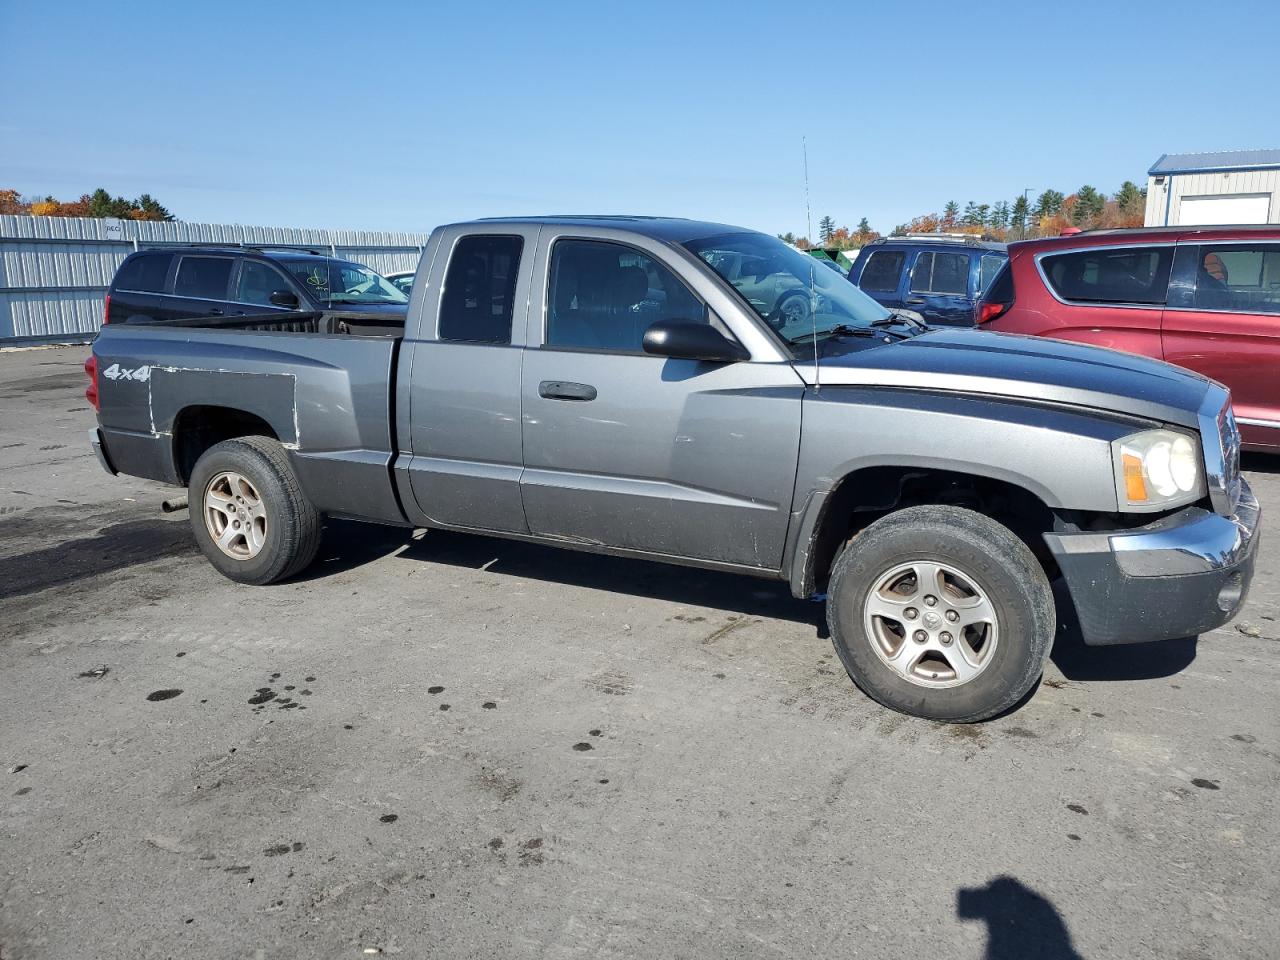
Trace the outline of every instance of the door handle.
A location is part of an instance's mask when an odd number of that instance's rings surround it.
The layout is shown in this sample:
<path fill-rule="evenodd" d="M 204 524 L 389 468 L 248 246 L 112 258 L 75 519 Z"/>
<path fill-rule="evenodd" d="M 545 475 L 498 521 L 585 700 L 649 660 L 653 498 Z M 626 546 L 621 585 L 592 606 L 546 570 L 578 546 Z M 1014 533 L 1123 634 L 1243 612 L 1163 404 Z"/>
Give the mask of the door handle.
<path fill-rule="evenodd" d="M 548 399 L 579 401 L 590 401 L 595 399 L 597 395 L 596 387 L 586 384 L 561 381 L 541 381 L 538 390 L 540 397 Z"/>
<path fill-rule="evenodd" d="M 919 305 L 925 303 L 925 300 L 922 298 L 906 298 L 905 303 L 912 305 Z"/>
<path fill-rule="evenodd" d="M 214 316 L 221 316 L 225 313 L 222 309 L 217 308 L 213 308 L 208 311 L 209 315 Z"/>

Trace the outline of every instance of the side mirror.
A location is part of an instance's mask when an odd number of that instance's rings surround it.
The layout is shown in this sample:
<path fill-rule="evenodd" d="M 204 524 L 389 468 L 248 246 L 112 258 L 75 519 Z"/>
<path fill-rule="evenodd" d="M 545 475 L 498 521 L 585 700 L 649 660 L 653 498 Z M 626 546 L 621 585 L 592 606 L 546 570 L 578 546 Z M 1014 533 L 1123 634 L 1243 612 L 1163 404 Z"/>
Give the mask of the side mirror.
<path fill-rule="evenodd" d="M 299 308 L 299 299 L 295 292 L 285 290 L 277 290 L 270 293 L 269 300 L 272 305 L 294 309 Z"/>
<path fill-rule="evenodd" d="M 643 336 L 643 349 L 648 354 L 674 358 L 726 363 L 744 361 L 750 358 L 749 352 L 739 344 L 729 339 L 709 324 L 675 320 L 664 320 L 655 323 L 648 327 Z"/>

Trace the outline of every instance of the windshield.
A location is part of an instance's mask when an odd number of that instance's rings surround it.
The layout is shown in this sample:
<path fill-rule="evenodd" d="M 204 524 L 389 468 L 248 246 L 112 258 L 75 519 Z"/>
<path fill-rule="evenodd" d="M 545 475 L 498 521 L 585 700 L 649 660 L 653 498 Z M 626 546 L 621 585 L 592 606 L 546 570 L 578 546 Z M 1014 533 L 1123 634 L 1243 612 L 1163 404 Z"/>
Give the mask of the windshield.
<path fill-rule="evenodd" d="M 791 344 L 816 333 L 820 336 L 840 326 L 867 327 L 875 321 L 889 318 L 889 312 L 839 273 L 826 267 L 817 259 L 794 249 L 776 238 L 759 233 L 734 233 L 685 242 L 684 246 L 705 261 L 724 279 L 735 287 L 761 318 Z"/>
<path fill-rule="evenodd" d="M 328 304 L 406 304 L 408 300 L 404 293 L 370 268 L 351 262 L 315 259 L 307 260 L 285 261 L 285 266 L 307 289 L 316 299 Z"/>

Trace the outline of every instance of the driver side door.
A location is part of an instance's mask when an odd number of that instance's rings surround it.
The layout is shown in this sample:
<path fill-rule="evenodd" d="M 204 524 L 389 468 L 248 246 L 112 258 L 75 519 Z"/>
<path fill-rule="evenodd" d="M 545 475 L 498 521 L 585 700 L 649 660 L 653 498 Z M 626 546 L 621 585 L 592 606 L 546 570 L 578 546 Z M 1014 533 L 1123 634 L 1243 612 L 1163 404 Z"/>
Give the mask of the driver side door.
<path fill-rule="evenodd" d="M 654 247 L 646 249 L 599 235 L 560 235 L 544 230 L 535 271 L 529 338 L 522 370 L 522 425 L 524 456 L 521 493 L 530 532 L 539 536 L 664 557 L 696 559 L 741 567 L 775 570 L 781 565 L 798 453 L 802 383 L 789 364 L 772 362 L 717 363 L 652 356 L 642 351 L 643 330 L 660 319 L 710 323 L 733 335 Z"/>

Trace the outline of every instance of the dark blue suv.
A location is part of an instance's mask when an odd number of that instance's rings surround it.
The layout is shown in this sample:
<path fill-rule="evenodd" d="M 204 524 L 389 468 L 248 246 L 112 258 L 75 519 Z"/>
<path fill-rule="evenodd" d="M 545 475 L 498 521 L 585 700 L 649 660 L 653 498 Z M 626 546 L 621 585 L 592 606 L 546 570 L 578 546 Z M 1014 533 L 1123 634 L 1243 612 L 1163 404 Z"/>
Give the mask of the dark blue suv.
<path fill-rule="evenodd" d="M 847 278 L 887 308 L 903 308 L 917 312 L 931 325 L 974 326 L 976 303 L 1008 258 L 1005 244 L 982 240 L 966 234 L 922 234 L 877 239 L 861 249 Z"/>

